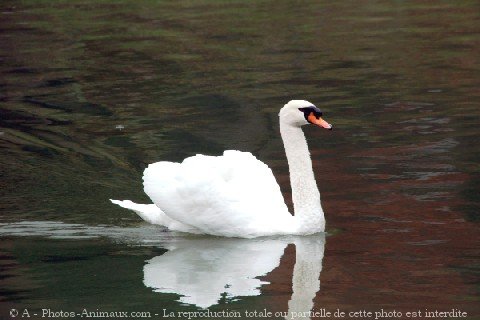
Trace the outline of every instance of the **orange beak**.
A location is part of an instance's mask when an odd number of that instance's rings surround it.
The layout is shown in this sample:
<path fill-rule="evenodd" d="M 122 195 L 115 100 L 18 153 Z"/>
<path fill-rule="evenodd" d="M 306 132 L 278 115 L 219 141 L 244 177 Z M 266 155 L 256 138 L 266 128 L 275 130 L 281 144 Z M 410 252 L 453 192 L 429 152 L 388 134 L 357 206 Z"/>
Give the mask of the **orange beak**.
<path fill-rule="evenodd" d="M 313 112 L 308 116 L 308 121 L 311 123 L 329 130 L 333 130 L 333 126 L 320 117 L 317 119 Z"/>

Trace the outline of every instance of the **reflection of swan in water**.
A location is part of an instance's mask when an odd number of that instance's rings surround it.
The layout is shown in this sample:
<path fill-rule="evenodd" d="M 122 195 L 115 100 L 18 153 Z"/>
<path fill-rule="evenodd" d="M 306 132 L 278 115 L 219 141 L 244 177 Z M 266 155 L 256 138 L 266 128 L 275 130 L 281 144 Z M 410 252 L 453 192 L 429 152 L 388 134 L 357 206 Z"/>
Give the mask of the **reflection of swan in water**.
<path fill-rule="evenodd" d="M 144 268 L 144 282 L 146 286 L 154 288 L 154 291 L 164 293 L 175 293 L 181 295 L 179 300 L 184 303 L 193 304 L 199 307 L 206 308 L 217 303 L 220 298 L 226 294 L 227 298 L 234 300 L 236 297 L 261 295 L 259 288 L 264 282 L 256 278 L 266 274 L 278 266 L 285 249 L 289 243 L 294 243 L 296 247 L 296 261 L 293 273 L 293 291 L 292 298 L 288 304 L 290 312 L 309 312 L 313 306 L 313 300 L 320 286 L 319 276 L 321 271 L 325 240 L 324 234 L 306 237 L 290 237 L 286 238 L 249 240 L 239 239 L 224 239 L 212 238 L 187 240 L 180 242 L 170 251 L 148 261 Z"/>
<path fill-rule="evenodd" d="M 300 315 L 313 309 L 313 300 L 320 289 L 320 281 L 319 277 L 322 269 L 322 262 L 324 254 L 325 235 L 314 237 L 297 237 L 294 242 L 296 247 L 296 259 L 293 272 L 292 287 L 292 297 L 288 304 L 289 319 L 309 319 L 309 316 L 302 316 Z"/>
<path fill-rule="evenodd" d="M 217 303 L 221 295 L 226 293 L 228 298 L 240 296 L 255 296 L 260 294 L 258 288 L 264 283 L 255 277 L 266 274 L 279 265 L 280 259 L 288 242 L 273 240 L 256 241 L 241 239 L 224 239 L 208 238 L 202 239 L 186 240 L 180 243 L 172 250 L 148 261 L 144 268 L 145 285 L 155 288 L 155 291 L 165 293 L 176 293 L 183 296 L 179 300 L 185 303 L 192 304 L 205 308 Z"/>

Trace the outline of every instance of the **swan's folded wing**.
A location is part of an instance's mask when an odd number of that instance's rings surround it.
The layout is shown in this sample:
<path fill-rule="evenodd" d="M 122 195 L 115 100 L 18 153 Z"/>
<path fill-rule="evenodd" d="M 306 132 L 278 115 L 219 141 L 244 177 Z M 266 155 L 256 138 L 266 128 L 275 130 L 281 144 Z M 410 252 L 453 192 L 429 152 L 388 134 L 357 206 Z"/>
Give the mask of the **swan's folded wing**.
<path fill-rule="evenodd" d="M 249 153 L 236 151 L 225 151 L 223 156 L 218 157 L 199 155 L 185 159 L 182 163 L 160 162 L 152 164 L 145 170 L 143 178 L 145 191 L 155 204 L 159 207 L 171 218 L 201 230 L 206 233 L 215 235 L 228 236 L 254 237 L 260 235 L 277 234 L 291 226 L 293 220 L 285 204 L 279 187 L 270 168 Z"/>

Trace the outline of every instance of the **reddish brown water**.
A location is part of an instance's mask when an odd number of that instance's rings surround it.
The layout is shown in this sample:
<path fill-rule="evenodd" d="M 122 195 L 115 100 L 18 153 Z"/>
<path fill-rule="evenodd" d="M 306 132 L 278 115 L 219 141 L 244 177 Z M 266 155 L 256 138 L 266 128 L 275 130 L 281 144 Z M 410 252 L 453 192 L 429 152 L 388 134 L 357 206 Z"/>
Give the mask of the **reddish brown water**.
<path fill-rule="evenodd" d="M 187 241 L 189 249 L 205 240 L 180 236 L 141 224 L 138 217 L 108 203 L 109 197 L 149 202 L 142 190 L 141 175 L 146 164 L 161 160 L 179 161 L 196 153 L 219 154 L 226 149 L 250 151 L 272 168 L 291 207 L 288 170 L 278 130 L 278 109 L 292 98 L 307 99 L 322 108 L 334 131 L 305 129 L 327 220 L 327 232 L 324 252 L 310 244 L 299 254 L 294 239 L 272 239 L 261 255 L 280 259 L 272 269 L 253 276 L 270 282 L 244 296 L 220 295 L 212 310 L 255 310 L 288 311 L 294 269 L 304 257 L 313 256 L 323 264 L 317 293 L 304 299 L 314 301 L 313 310 L 391 312 L 424 312 L 458 310 L 468 313 L 468 319 L 479 319 L 479 206 L 480 26 L 478 2 L 386 2 L 296 3 L 271 1 L 218 3 L 213 1 L 172 2 L 4 1 L 0 4 L 0 211 L 0 318 L 9 319 L 10 308 L 35 310 L 40 317 L 42 308 L 80 312 L 85 308 L 112 311 L 147 311 L 161 314 L 163 308 L 174 311 L 197 310 L 195 305 L 180 304 L 178 294 L 157 292 L 144 281 L 144 267 L 154 258 L 177 259 L 178 270 L 201 278 L 193 295 L 209 295 L 208 280 L 232 275 L 225 285 L 247 276 L 231 266 L 222 268 L 221 252 L 244 254 L 253 243 L 207 242 L 203 249 L 216 258 L 191 260 L 195 251 L 184 255 L 172 249 L 178 242 Z M 247 270 L 257 259 L 254 253 L 237 261 Z"/>

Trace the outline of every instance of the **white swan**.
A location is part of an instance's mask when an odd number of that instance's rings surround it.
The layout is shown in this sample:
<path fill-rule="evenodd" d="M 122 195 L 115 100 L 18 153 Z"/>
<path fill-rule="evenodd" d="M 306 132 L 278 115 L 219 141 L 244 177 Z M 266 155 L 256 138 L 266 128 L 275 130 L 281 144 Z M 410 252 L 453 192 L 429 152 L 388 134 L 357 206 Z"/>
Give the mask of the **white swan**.
<path fill-rule="evenodd" d="M 147 205 L 134 203 L 130 201 L 110 200 L 114 203 L 134 211 L 145 220 L 151 223 L 165 226 L 169 229 L 175 231 L 231 237 L 248 238 L 284 234 L 306 235 L 324 231 L 325 227 L 324 213 L 320 201 L 320 194 L 315 181 L 309 150 L 301 126 L 311 123 L 332 130 L 332 126 L 322 119 L 322 112 L 310 102 L 303 100 L 291 100 L 279 111 L 280 131 L 288 160 L 295 217 L 289 213 L 278 185 L 270 168 L 249 153 L 231 150 L 225 152 L 221 157 L 198 155 L 187 158 L 181 163 L 166 162 L 164 161 L 151 164 L 145 169 L 143 177 L 145 193 L 150 197 L 154 204 Z"/>

